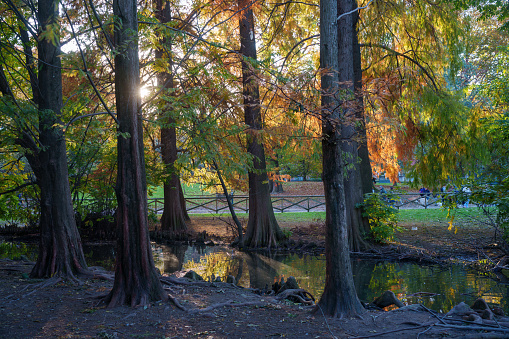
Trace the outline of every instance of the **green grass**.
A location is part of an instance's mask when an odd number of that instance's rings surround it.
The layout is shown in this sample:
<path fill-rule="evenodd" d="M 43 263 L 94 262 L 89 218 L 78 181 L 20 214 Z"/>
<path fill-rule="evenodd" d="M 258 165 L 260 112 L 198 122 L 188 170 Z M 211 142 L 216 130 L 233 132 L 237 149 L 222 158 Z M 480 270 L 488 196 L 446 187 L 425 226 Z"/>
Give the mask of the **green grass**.
<path fill-rule="evenodd" d="M 287 213 L 276 213 L 275 215 L 278 222 L 304 222 L 325 221 L 325 212 L 289 212 Z"/>
<path fill-rule="evenodd" d="M 433 222 L 442 222 L 446 223 L 450 220 L 447 219 L 447 210 L 441 209 L 400 209 L 398 215 L 398 222 L 416 222 L 420 223 Z M 311 223 L 318 220 L 325 221 L 325 212 L 290 212 L 286 213 L 275 213 L 276 219 L 280 222 L 309 222 Z M 469 208 L 463 208 L 452 211 L 452 214 L 455 215 L 455 219 L 471 218 L 482 217 L 482 211 L 475 207 L 471 207 Z M 221 217 L 226 218 L 230 216 L 230 213 L 214 214 L 210 213 L 208 214 L 193 214 L 190 216 L 200 216 Z M 245 213 L 237 213 L 238 218 L 247 218 L 249 214 Z"/>
<path fill-rule="evenodd" d="M 438 221 L 446 221 L 447 214 L 447 210 L 441 209 L 400 209 L 398 215 L 398 222 L 417 222 Z"/>
<path fill-rule="evenodd" d="M 290 212 L 286 213 L 275 213 L 276 218 L 278 222 L 313 222 L 319 220 L 325 220 L 325 212 Z M 194 213 L 190 215 L 192 219 L 194 216 L 199 217 L 216 217 L 227 218 L 231 216 L 229 213 L 225 213 L 215 214 L 213 213 L 195 214 Z M 247 218 L 249 214 L 245 213 L 236 213 L 237 217 L 242 218 Z"/>
<path fill-rule="evenodd" d="M 398 215 L 398 222 L 430 223 L 442 222 L 447 223 L 450 219 L 447 217 L 448 213 L 447 209 L 437 208 L 431 209 L 400 209 Z M 484 218 L 482 210 L 476 207 L 470 207 L 468 208 L 460 208 L 451 211 L 451 215 L 454 215 L 455 222 L 474 222 L 479 219 Z"/>
<path fill-rule="evenodd" d="M 189 197 L 187 196 L 207 195 L 211 195 L 212 193 L 203 190 L 204 185 L 198 184 L 193 184 L 189 185 L 183 184 L 182 187 L 184 192 L 184 196 Z M 164 193 L 163 188 L 162 186 L 158 187 L 150 187 L 149 190 L 149 198 L 162 198 L 164 197 Z"/>

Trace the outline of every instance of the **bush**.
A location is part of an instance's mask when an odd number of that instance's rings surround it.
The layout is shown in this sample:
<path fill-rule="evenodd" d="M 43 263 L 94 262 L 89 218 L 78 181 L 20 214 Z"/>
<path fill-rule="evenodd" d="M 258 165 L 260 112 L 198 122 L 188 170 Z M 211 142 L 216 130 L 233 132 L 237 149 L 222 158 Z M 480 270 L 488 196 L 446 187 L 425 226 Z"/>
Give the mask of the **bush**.
<path fill-rule="evenodd" d="M 23 258 L 30 260 L 35 260 L 36 258 L 37 251 L 33 248 L 28 247 L 25 243 L 19 243 L 5 242 L 1 241 L 0 244 L 0 258 L 8 258 L 14 260 L 19 260 Z"/>
<path fill-rule="evenodd" d="M 393 240 L 395 231 L 399 230 L 397 223 L 397 209 L 391 205 L 391 202 L 397 201 L 398 197 L 393 193 L 386 193 L 382 194 L 376 193 L 366 194 L 364 201 L 361 207 L 363 208 L 363 216 L 368 218 L 372 237 L 376 242 L 385 243 Z"/>

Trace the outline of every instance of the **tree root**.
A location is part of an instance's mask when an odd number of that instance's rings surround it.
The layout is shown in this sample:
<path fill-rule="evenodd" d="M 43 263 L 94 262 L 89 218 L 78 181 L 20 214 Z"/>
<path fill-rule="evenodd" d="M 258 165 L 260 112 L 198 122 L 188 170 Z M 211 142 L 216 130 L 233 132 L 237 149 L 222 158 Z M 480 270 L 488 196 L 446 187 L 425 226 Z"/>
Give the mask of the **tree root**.
<path fill-rule="evenodd" d="M 205 313 L 213 310 L 217 308 L 228 306 L 234 307 L 253 306 L 264 306 L 267 304 L 264 302 L 254 302 L 236 303 L 235 304 L 233 300 L 229 300 L 223 303 L 217 303 L 209 306 L 203 309 L 198 309 L 188 310 L 188 313 L 192 314 L 195 313 Z"/>
<path fill-rule="evenodd" d="M 466 326 L 459 325 L 445 324 L 438 324 L 438 322 L 435 326 L 451 328 L 457 329 L 468 330 L 492 331 L 493 331 L 509 333 L 509 328 L 490 327 L 486 326 L 470 326 L 472 325 Z"/>
<path fill-rule="evenodd" d="M 211 283 L 203 281 L 189 281 L 185 279 L 181 279 L 169 276 L 161 276 L 159 279 L 163 284 L 170 285 L 174 284 L 178 285 L 197 286 L 210 286 Z"/>
<path fill-rule="evenodd" d="M 456 325 L 445 323 L 438 323 L 430 322 L 422 324 L 415 323 L 411 323 L 417 326 L 411 327 L 407 327 L 393 330 L 385 332 L 380 332 L 375 334 L 365 335 L 353 337 L 351 339 L 369 338 L 409 330 L 413 330 L 424 327 L 430 327 L 425 331 L 420 333 L 426 332 L 434 326 L 439 327 L 445 328 L 465 330 L 476 331 L 493 331 L 498 332 L 509 333 L 509 328 L 496 327 L 482 326 L 477 326 L 467 325 L 469 326 Z"/>
<path fill-rule="evenodd" d="M 213 304 L 205 308 L 201 309 L 189 309 L 183 306 L 174 296 L 168 295 L 168 299 L 179 309 L 187 313 L 192 314 L 205 314 L 215 309 L 228 306 L 232 307 L 255 306 L 264 306 L 267 304 L 264 302 L 255 302 L 235 303 L 232 299 L 225 302 Z"/>
<path fill-rule="evenodd" d="M 168 298 L 176 307 L 185 312 L 189 312 L 176 298 L 168 294 Z"/>
<path fill-rule="evenodd" d="M 98 279 L 109 281 L 114 281 L 114 274 L 104 270 L 90 269 L 83 269 L 78 272 L 78 276 L 81 278 Z"/>
<path fill-rule="evenodd" d="M 315 304 L 315 298 L 307 291 L 303 289 L 288 289 L 280 293 L 276 296 L 276 300 L 280 301 L 286 299 L 292 301 L 296 300 L 306 306 Z"/>
<path fill-rule="evenodd" d="M 18 292 L 22 292 L 28 289 L 33 287 L 34 289 L 30 292 L 21 296 L 20 298 L 10 300 L 9 303 L 15 300 L 22 299 L 23 299 L 33 294 L 39 290 L 56 284 L 61 281 L 62 281 L 62 278 L 58 277 L 53 277 L 51 278 L 36 284 L 29 284 L 26 286 L 21 290 Z M 4 300 L 8 300 L 15 296 L 15 294 L 11 294 L 2 299 Z"/>
<path fill-rule="evenodd" d="M 435 325 L 432 323 L 427 323 L 417 326 L 411 327 L 407 327 L 399 329 L 389 331 L 385 332 L 381 332 L 374 334 L 362 336 L 352 337 L 349 339 L 357 339 L 374 337 L 399 332 L 410 330 L 414 330 L 420 328 Z"/>

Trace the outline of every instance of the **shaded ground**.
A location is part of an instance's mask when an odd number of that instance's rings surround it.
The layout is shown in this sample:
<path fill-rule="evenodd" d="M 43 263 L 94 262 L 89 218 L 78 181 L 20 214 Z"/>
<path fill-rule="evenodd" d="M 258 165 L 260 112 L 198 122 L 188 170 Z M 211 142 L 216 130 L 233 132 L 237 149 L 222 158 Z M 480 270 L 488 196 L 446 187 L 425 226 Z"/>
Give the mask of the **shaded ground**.
<path fill-rule="evenodd" d="M 387 312 L 379 311 L 368 311 L 359 318 L 347 319 L 327 319 L 319 313 L 311 313 L 309 309 L 287 302 L 276 301 L 273 296 L 262 296 L 226 283 L 215 283 L 195 282 L 190 285 L 170 284 L 167 291 L 185 307 L 185 312 L 169 302 L 165 303 L 157 302 L 146 308 L 121 307 L 109 309 L 97 306 L 100 297 L 112 287 L 112 282 L 101 280 L 88 280 L 79 285 L 61 282 L 46 287 L 41 282 L 23 278 L 32 266 L 28 263 L 3 260 L 0 264 L 0 338 L 261 338 L 265 337 L 312 338 L 330 338 L 334 336 L 342 338 L 363 338 L 375 335 L 380 338 L 393 338 L 397 335 L 406 338 L 416 337 L 421 332 L 421 338 L 482 338 L 480 331 L 439 327 L 437 318 L 430 312 L 423 310 L 419 311 L 405 310 Z"/>
<path fill-rule="evenodd" d="M 412 307 L 390 312 L 378 311 L 368 311 L 359 318 L 347 319 L 324 318 L 320 312 L 312 313 L 311 309 L 288 302 L 276 300 L 274 296 L 260 295 L 249 289 L 239 288 L 227 283 L 183 282 L 165 284 L 168 291 L 186 310 L 179 309 L 172 303 L 154 302 L 151 307 L 134 309 L 127 307 L 108 309 L 98 305 L 100 300 L 112 287 L 112 281 L 93 279 L 76 284 L 61 281 L 45 286 L 46 281 L 27 279 L 33 263 L 23 261 L 0 260 L 0 338 L 261 338 L 265 337 L 312 338 L 365 338 L 369 337 L 386 338 L 504 338 L 509 334 L 500 328 L 493 334 L 477 329 L 460 329 L 445 326 L 441 315 L 436 315 L 426 310 L 417 311 Z M 453 260 L 472 260 L 488 255 L 494 258 L 500 254 L 490 246 L 494 241 L 490 230 L 469 225 L 459 228 L 456 233 L 448 230 L 446 222 L 421 224 L 413 223 L 403 224 L 393 243 L 375 248 L 366 255 L 381 254 L 399 259 L 448 261 Z M 294 244 L 315 243 L 319 249 L 324 244 L 324 221 L 319 219 L 312 222 L 279 223 L 282 228 L 292 231 L 291 238 Z M 206 231 L 209 240 L 227 242 L 235 235 L 226 222 L 216 217 L 191 217 L 190 230 L 196 237 Z M 315 184 L 304 183 L 299 187 L 285 184 L 285 194 L 292 194 L 292 186 L 298 194 L 321 194 Z"/>
<path fill-rule="evenodd" d="M 506 337 L 504 332 L 496 332 L 493 337 L 482 331 L 440 327 L 438 319 L 428 311 L 405 311 L 393 312 L 369 311 L 360 318 L 348 319 L 325 319 L 320 312 L 312 314 L 310 309 L 288 302 L 276 301 L 273 296 L 261 296 L 248 289 L 241 289 L 225 283 L 195 283 L 191 285 L 171 284 L 166 286 L 169 293 L 179 301 L 188 311 L 182 311 L 170 303 L 153 303 L 152 307 L 133 309 L 126 307 L 107 309 L 98 305 L 100 298 L 112 288 L 112 282 L 103 280 L 88 280 L 79 285 L 62 282 L 43 287 L 44 282 L 27 279 L 32 263 L 21 261 L 1 260 L 0 265 L 0 338 L 260 338 L 264 337 L 313 338 L 348 338 L 365 337 L 393 338 L 398 335 L 407 338 L 478 338 Z M 395 242 L 390 245 L 376 249 L 396 254 L 403 259 L 431 258 L 436 259 L 477 257 L 482 244 L 488 244 L 492 238 L 486 235 L 486 230 L 461 228 L 456 234 L 442 225 L 404 225 Z M 302 224 L 292 225 L 294 241 L 323 242 L 323 222 L 318 221 L 311 225 Z M 197 232 L 204 230 L 216 236 L 223 236 L 229 234 L 224 223 L 216 218 L 203 218 L 194 218 L 190 228 Z M 398 331 L 381 335 L 390 331 Z"/>

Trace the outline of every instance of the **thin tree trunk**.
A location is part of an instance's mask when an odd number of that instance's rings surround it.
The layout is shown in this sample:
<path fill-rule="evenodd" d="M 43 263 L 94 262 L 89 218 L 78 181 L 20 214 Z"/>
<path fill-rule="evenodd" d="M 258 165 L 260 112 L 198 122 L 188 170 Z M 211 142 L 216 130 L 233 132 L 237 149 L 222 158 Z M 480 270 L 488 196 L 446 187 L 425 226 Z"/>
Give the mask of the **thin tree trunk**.
<path fill-rule="evenodd" d="M 234 208 L 234 204 L 233 206 L 232 200 L 222 176 L 221 172 L 215 160 L 213 160 L 213 165 L 219 178 L 222 189 L 225 196 L 230 213 L 234 222 L 237 227 L 238 236 L 238 240 L 237 244 L 241 249 L 244 245 L 243 231 L 241 223 L 236 214 Z"/>
<path fill-rule="evenodd" d="M 113 0 L 113 14 L 118 17 L 122 25 L 115 30 L 115 43 L 118 49 L 115 59 L 115 89 L 117 113 L 117 118 L 119 123 L 117 144 L 118 156 L 118 175 L 115 189 L 118 203 L 117 218 L 117 245 L 115 269 L 115 279 L 113 288 L 105 300 L 109 307 L 128 304 L 134 307 L 148 305 L 151 301 L 166 300 L 167 296 L 160 284 L 154 263 L 149 239 L 147 209 L 147 195 L 141 113 L 139 107 L 139 71 L 138 48 L 136 37 L 138 31 L 137 18 L 137 4 L 135 0 Z"/>
<path fill-rule="evenodd" d="M 245 240 L 245 246 L 250 247 L 272 247 L 277 246 L 284 236 L 277 223 L 273 210 L 269 189 L 264 148 L 260 135 L 262 129 L 259 94 L 259 89 L 254 68 L 250 60 L 257 60 L 254 24 L 254 18 L 252 8 L 244 10 L 239 20 L 241 45 L 240 52 L 242 56 L 243 89 L 245 122 L 249 127 L 247 134 L 247 151 L 254 156 L 254 170 L 249 172 L 249 216 Z M 239 0 L 239 8 L 244 8 L 250 3 L 245 0 Z"/>
<path fill-rule="evenodd" d="M 65 137 L 60 127 L 61 122 L 60 117 L 62 106 L 62 86 L 61 75 L 60 46 L 57 33 L 56 43 L 45 39 L 39 40 L 38 45 L 39 68 L 38 81 L 35 75 L 29 69 L 34 98 L 37 102 L 39 110 L 39 147 L 35 146 L 33 139 L 26 133 L 17 141 L 20 145 L 29 149 L 26 156 L 36 176 L 41 195 L 40 238 L 38 259 L 31 273 L 31 278 L 46 278 L 57 276 L 75 279 L 75 274 L 86 273 L 87 268 L 73 210 L 68 175 Z M 38 13 L 39 27 L 47 27 L 58 20 L 58 8 L 52 0 L 40 0 L 38 4 Z"/>
<path fill-rule="evenodd" d="M 164 183 L 164 208 L 161 220 L 161 230 L 167 235 L 172 238 L 178 238 L 187 231 L 186 218 L 189 219 L 185 206 L 185 199 L 183 199 L 179 175 L 175 165 L 178 156 L 177 149 L 177 138 L 175 125 L 175 121 L 171 116 L 171 112 L 172 108 L 170 104 L 164 103 L 164 99 L 161 99 L 163 109 L 161 118 L 163 126 L 161 128 L 161 149 L 162 159 L 167 171 L 168 176 Z M 174 88 L 174 84 L 172 71 L 171 42 L 165 33 L 161 33 L 160 38 L 160 45 L 155 54 L 156 59 L 167 61 L 169 72 L 159 72 L 157 76 L 159 86 L 163 86 L 168 89 Z M 155 17 L 162 23 L 168 23 L 171 18 L 171 9 L 169 1 L 161 0 L 155 0 Z"/>
<path fill-rule="evenodd" d="M 322 91 L 322 120 L 323 179 L 326 203 L 326 276 L 324 291 L 315 311 L 320 313 L 320 309 L 327 315 L 340 317 L 345 316 L 351 316 L 362 312 L 363 308 L 357 296 L 354 285 L 348 245 L 348 230 L 346 218 L 344 187 L 344 163 L 341 150 L 341 132 L 339 122 L 345 117 L 337 97 L 341 94 L 338 87 L 338 73 L 340 69 L 351 73 L 351 81 L 353 81 L 353 71 L 352 56 L 348 57 L 348 49 L 351 53 L 352 38 L 343 31 L 347 25 L 343 20 L 337 22 L 338 12 L 338 6 L 335 0 L 322 0 L 320 4 L 320 60 L 321 68 L 329 72 L 322 75 L 321 81 Z M 338 62 L 338 48 L 345 49 L 342 53 L 343 59 Z M 341 28 L 341 41 L 338 36 L 338 27 Z"/>

